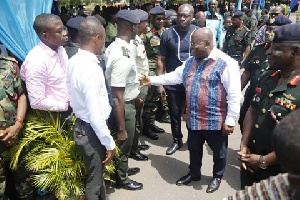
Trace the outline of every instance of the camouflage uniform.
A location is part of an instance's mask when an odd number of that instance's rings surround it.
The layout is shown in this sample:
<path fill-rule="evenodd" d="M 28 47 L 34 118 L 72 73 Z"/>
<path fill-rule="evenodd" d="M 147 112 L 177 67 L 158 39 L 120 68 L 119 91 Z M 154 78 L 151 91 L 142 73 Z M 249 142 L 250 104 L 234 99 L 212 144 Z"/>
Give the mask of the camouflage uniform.
<path fill-rule="evenodd" d="M 244 26 L 240 27 L 239 29 L 235 30 L 235 26 L 234 28 L 233 25 L 229 27 L 226 33 L 225 39 L 224 52 L 231 57 L 239 62 L 243 59 L 243 55 L 245 50 L 247 46 L 251 44 L 250 36 L 249 34 L 249 30 Z"/>
<path fill-rule="evenodd" d="M 250 31 L 250 35 L 251 43 L 253 43 L 251 42 L 255 39 L 255 35 L 257 28 L 257 19 L 255 15 L 253 14 L 249 17 L 246 15 L 243 16 L 243 22 L 244 26 L 245 26 L 250 30 L 252 27 L 253 29 L 251 33 Z"/>
<path fill-rule="evenodd" d="M 160 44 L 160 40 L 161 36 L 164 31 L 164 29 L 158 30 L 158 31 L 153 28 L 142 38 L 144 42 L 147 55 L 149 63 L 149 76 L 156 76 L 156 71 L 158 55 L 159 48 Z M 161 117 L 163 117 L 164 113 L 168 114 L 168 108 L 167 101 L 162 101 L 161 96 L 157 91 L 155 86 L 151 86 L 146 97 L 145 102 L 144 108 L 143 119 L 144 123 L 145 123 L 156 118 L 156 112 L 158 111 L 158 107 L 160 107 L 162 112 Z"/>
<path fill-rule="evenodd" d="M 0 55 L 0 85 L 1 83 L 0 92 L 0 129 L 4 131 L 7 127 L 14 126 L 17 107 L 17 101 L 19 97 L 23 92 L 21 81 L 18 73 L 19 69 L 16 60 L 12 58 L 8 57 L 4 57 Z M 20 168 L 15 172 L 13 172 L 13 176 L 16 188 L 15 194 L 17 199 L 32 199 L 31 196 L 33 192 L 27 180 L 25 180 L 29 177 L 25 175 L 24 170 Z M 7 164 L 4 160 L 4 156 L 8 153 L 9 148 L 0 140 L 0 199 L 5 199 L 4 195 L 6 184 L 5 168 Z M 20 182 L 21 179 L 24 182 Z"/>

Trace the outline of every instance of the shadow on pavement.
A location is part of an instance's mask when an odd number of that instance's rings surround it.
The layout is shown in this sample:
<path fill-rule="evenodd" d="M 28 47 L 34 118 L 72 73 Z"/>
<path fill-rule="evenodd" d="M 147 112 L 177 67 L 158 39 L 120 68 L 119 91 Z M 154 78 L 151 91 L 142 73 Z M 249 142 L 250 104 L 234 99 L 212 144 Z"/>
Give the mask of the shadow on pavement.
<path fill-rule="evenodd" d="M 164 155 L 160 155 L 148 154 L 149 158 L 151 162 L 151 166 L 155 168 L 158 172 L 163 180 L 170 184 L 175 184 L 177 180 L 188 173 L 189 169 L 189 164 L 181 161 L 175 158 L 166 156 Z M 202 187 L 204 184 L 205 189 L 211 179 L 211 177 L 202 175 L 201 180 L 202 181 L 194 181 L 189 184 L 190 185 L 184 186 L 178 186 L 178 188 L 183 187 L 192 187 L 196 190 L 201 190 L 204 188 Z"/>

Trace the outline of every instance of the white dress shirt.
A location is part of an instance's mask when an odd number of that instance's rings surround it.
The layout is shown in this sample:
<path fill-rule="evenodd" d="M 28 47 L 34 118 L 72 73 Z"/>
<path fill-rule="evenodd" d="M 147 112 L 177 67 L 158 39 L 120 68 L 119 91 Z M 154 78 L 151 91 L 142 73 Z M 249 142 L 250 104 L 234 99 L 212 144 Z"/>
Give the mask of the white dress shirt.
<path fill-rule="evenodd" d="M 99 139 L 101 144 L 105 146 L 107 150 L 113 150 L 115 147 L 115 143 L 113 139 L 107 126 L 106 121 L 110 115 L 111 109 L 109 103 L 107 90 L 105 84 L 105 78 L 102 69 L 99 65 L 99 61 L 97 57 L 93 54 L 87 51 L 79 49 L 78 53 L 73 56 L 70 60 L 69 65 L 67 71 L 67 84 L 70 95 L 70 104 L 76 116 L 82 120 L 90 124 Z"/>

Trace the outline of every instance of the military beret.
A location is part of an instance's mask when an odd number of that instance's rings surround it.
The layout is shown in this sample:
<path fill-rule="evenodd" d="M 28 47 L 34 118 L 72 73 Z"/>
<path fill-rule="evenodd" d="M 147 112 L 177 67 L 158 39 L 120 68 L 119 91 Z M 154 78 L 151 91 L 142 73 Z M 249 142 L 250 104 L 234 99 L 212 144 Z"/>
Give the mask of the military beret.
<path fill-rule="evenodd" d="M 147 21 L 148 21 L 148 13 L 142 10 L 138 9 L 130 11 L 132 12 L 139 17 L 140 21 L 140 22 Z"/>
<path fill-rule="evenodd" d="M 275 29 L 274 33 L 274 37 L 273 42 L 276 43 L 284 43 L 282 42 L 294 43 L 292 42 L 300 43 L 300 23 L 295 23 L 297 24 L 289 24 L 281 26 L 276 29 Z"/>
<path fill-rule="evenodd" d="M 275 18 L 267 20 L 266 23 L 266 25 L 277 26 L 282 26 L 287 24 L 291 24 L 292 22 L 291 20 L 283 16 L 276 16 Z"/>
<path fill-rule="evenodd" d="M 233 16 L 233 18 L 240 18 L 244 15 L 242 11 L 236 11 Z"/>
<path fill-rule="evenodd" d="M 139 24 L 140 22 L 140 20 L 138 16 L 131 11 L 127 10 L 120 10 L 117 14 L 117 19 L 122 19 L 127 21 L 133 24 Z"/>
<path fill-rule="evenodd" d="M 150 10 L 150 14 L 155 15 L 165 15 L 165 9 L 160 6 L 156 6 Z"/>
<path fill-rule="evenodd" d="M 79 17 L 72 18 L 67 21 L 66 25 L 71 28 L 77 29 L 78 31 L 81 22 L 85 20 L 85 18 L 81 16 L 77 16 Z"/>
<path fill-rule="evenodd" d="M 245 6 L 240 10 L 245 11 L 249 10 L 248 9 L 248 8 L 249 7 Z"/>
<path fill-rule="evenodd" d="M 165 17 L 165 19 L 167 19 L 171 17 L 172 13 L 172 11 L 168 10 L 166 10 Z"/>
<path fill-rule="evenodd" d="M 246 13 L 253 11 L 252 9 L 248 9 L 247 8 Z"/>

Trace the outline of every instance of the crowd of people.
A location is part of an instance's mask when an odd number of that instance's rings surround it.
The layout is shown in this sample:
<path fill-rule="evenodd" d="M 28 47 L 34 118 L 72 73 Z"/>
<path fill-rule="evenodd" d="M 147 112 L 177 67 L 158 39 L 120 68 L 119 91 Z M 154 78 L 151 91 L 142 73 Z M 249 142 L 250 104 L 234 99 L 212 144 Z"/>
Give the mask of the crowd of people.
<path fill-rule="evenodd" d="M 1 159 L 4 155 L 22 136 L 21 130 L 23 126 L 27 109 L 49 111 L 56 117 L 61 114 L 62 121 L 75 114 L 74 138 L 78 151 L 83 155 L 87 176 L 85 186 L 85 198 L 90 200 L 107 199 L 104 179 L 105 167 L 112 159 L 116 159 L 116 187 L 128 190 L 143 190 L 143 184 L 129 177 L 140 172 L 140 168 L 128 166 L 129 157 L 138 161 L 147 161 L 148 157 L 140 152 L 149 149 L 149 145 L 140 145 L 139 135 L 143 133 L 148 139 L 159 140 L 158 134 L 166 131 L 155 125 L 155 121 L 170 123 L 173 139 L 166 151 L 166 155 L 172 155 L 183 146 L 181 120 L 185 119 L 188 132 L 189 168 L 187 174 L 176 181 L 176 186 L 187 185 L 192 181 L 200 181 L 203 151 L 205 141 L 213 152 L 213 175 L 205 192 L 212 193 L 219 189 L 225 170 L 229 136 L 234 132 L 235 124 L 239 122 L 242 135 L 241 146 L 237 156 L 241 163 L 241 190 L 227 199 L 273 199 L 300 199 L 299 144 L 300 140 L 298 123 L 300 100 L 299 84 L 300 78 L 300 24 L 293 24 L 286 16 L 284 6 L 274 6 L 267 10 L 258 11 L 255 4 L 251 10 L 246 7 L 237 12 L 233 6 L 219 14 L 218 0 L 210 0 L 207 11 L 202 7 L 195 8 L 189 4 L 180 5 L 177 9 L 168 9 L 150 4 L 143 5 L 141 9 L 128 10 L 115 7 L 101 8 L 96 6 L 91 16 L 87 15 L 80 6 L 77 14 L 71 5 L 69 10 L 62 6 L 60 16 L 42 13 L 35 18 L 33 27 L 41 42 L 29 52 L 24 62 L 18 64 L 14 58 L 0 55 L 1 93 L 0 125 L 0 198 L 5 199 L 6 165 Z M 12 172 L 17 190 L 16 199 L 36 199 L 34 187 L 27 180 L 29 175 L 24 167 L 20 166 L 17 171 Z M 242 106 L 241 107 L 242 90 L 248 85 Z M 121 149 L 119 155 L 114 158 L 116 145 Z M 116 137 L 111 136 L 113 131 Z"/>

